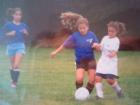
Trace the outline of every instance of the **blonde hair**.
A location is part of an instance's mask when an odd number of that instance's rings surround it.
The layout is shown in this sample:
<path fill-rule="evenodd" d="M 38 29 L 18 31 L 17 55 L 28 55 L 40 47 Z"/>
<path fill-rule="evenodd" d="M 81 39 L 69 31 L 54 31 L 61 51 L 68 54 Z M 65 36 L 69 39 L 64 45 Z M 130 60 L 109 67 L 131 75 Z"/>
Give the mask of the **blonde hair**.
<path fill-rule="evenodd" d="M 77 21 L 81 18 L 82 18 L 84 17 L 80 14 L 69 11 L 70 12 L 67 12 L 61 13 L 60 19 L 61 21 L 61 25 L 62 23 L 63 28 L 71 32 L 73 32 L 77 31 Z"/>
<path fill-rule="evenodd" d="M 126 32 L 126 28 L 124 23 L 117 21 L 110 21 L 107 25 L 107 27 L 112 27 L 116 29 L 114 30 L 116 30 L 118 35 L 121 36 L 119 35 L 124 35 Z"/>
<path fill-rule="evenodd" d="M 77 28 L 80 24 L 84 24 L 88 26 L 89 28 L 89 23 L 87 18 L 82 18 L 84 17 L 80 18 L 79 18 L 76 24 L 77 26 Z"/>

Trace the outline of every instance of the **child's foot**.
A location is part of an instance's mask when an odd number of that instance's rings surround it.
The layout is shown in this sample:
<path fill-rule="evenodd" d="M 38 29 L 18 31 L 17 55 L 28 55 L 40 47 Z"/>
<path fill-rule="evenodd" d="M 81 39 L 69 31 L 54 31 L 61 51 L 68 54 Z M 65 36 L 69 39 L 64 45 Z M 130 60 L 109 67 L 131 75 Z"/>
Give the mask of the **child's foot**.
<path fill-rule="evenodd" d="M 16 88 L 16 83 L 14 82 L 12 82 L 11 86 L 12 88 Z"/>
<path fill-rule="evenodd" d="M 117 95 L 119 98 L 123 98 L 124 96 L 124 95 L 122 91 L 121 89 L 118 93 L 117 91 Z"/>
<path fill-rule="evenodd" d="M 88 99 L 90 99 L 91 98 L 91 94 L 89 94 L 87 98 Z"/>
<path fill-rule="evenodd" d="M 96 95 L 96 99 L 99 100 L 105 99 L 102 97 L 100 97 Z"/>

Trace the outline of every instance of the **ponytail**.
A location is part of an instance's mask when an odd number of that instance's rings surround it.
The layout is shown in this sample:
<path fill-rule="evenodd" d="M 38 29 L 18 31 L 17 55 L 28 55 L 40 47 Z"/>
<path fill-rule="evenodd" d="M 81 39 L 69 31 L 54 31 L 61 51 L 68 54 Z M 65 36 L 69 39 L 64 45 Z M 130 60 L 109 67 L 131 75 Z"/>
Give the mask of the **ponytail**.
<path fill-rule="evenodd" d="M 119 30 L 118 34 L 120 35 L 124 35 L 126 32 L 126 28 L 124 23 L 120 22 L 119 23 Z"/>

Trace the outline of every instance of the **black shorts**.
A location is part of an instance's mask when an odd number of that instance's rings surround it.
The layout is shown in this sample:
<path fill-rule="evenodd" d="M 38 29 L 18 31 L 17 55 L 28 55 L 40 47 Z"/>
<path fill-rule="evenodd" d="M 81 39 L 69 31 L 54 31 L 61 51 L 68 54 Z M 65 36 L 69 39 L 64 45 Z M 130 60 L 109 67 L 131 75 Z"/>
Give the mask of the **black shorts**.
<path fill-rule="evenodd" d="M 108 74 L 96 73 L 96 76 L 103 77 L 101 78 L 108 79 L 118 79 L 119 77 L 115 75 L 111 74 Z"/>
<path fill-rule="evenodd" d="M 82 59 L 80 62 L 76 62 L 76 69 L 82 68 L 83 69 L 87 71 L 88 70 L 93 69 L 91 70 L 96 70 L 96 63 L 95 59 Z"/>

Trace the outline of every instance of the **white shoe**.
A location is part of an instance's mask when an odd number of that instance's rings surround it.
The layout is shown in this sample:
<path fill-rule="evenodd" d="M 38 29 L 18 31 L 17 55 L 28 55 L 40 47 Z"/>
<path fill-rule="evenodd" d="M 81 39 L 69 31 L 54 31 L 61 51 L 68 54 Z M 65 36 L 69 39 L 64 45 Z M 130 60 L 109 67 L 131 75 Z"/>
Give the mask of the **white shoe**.
<path fill-rule="evenodd" d="M 16 88 L 16 83 L 12 83 L 11 86 L 12 88 Z"/>
<path fill-rule="evenodd" d="M 88 99 L 92 98 L 91 97 L 90 93 L 87 98 Z"/>
<path fill-rule="evenodd" d="M 104 97 L 100 97 L 96 95 L 96 100 L 100 100 L 104 99 Z"/>

